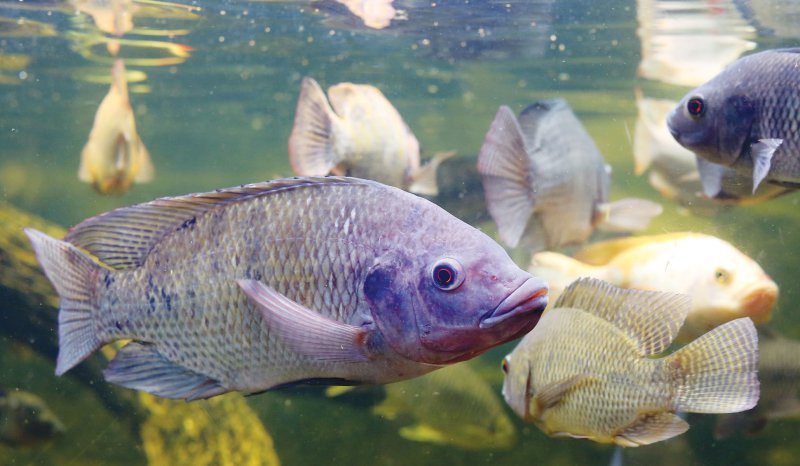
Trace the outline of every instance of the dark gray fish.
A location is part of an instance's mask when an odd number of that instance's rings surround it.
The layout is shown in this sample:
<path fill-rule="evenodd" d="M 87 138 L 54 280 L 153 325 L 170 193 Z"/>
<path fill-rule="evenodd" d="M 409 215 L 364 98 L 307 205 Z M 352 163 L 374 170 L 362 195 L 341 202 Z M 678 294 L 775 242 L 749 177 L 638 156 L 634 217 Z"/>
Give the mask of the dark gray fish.
<path fill-rule="evenodd" d="M 515 265 L 500 245 L 427 200 L 379 183 L 348 177 L 285 179 L 154 201 L 109 212 L 80 223 L 61 242 L 35 230 L 26 229 L 44 271 L 60 295 L 58 376 L 66 372 L 104 344 L 121 339 L 135 340 L 121 349 L 104 373 L 109 382 L 171 398 L 206 398 L 234 390 L 251 393 L 305 381 L 336 383 L 384 383 L 410 378 L 474 356 L 530 331 L 546 304 L 546 285 Z"/>
<path fill-rule="evenodd" d="M 634 231 L 644 229 L 653 217 L 662 213 L 660 204 L 640 199 L 626 199 L 609 203 L 610 168 L 588 134 L 565 101 L 560 98 L 535 103 L 524 109 L 518 120 L 508 106 L 501 106 L 487 134 L 478 158 L 478 170 L 482 176 L 488 210 L 498 226 L 500 237 L 511 247 L 517 246 L 521 240 L 535 251 L 584 242 L 597 227 L 613 231 Z"/>
<path fill-rule="evenodd" d="M 764 180 L 794 188 L 800 183 L 800 48 L 765 51 L 739 59 L 714 78 L 686 95 L 669 116 L 667 122 L 671 133 L 679 143 L 699 156 L 697 162 L 705 194 L 712 198 L 721 191 L 726 166 L 751 176 L 753 193 Z"/>
<path fill-rule="evenodd" d="M 34 446 L 52 439 L 65 431 L 63 424 L 42 399 L 34 394 L 20 390 L 8 391 L 0 389 L 0 442 L 16 447 L 23 446 Z"/>

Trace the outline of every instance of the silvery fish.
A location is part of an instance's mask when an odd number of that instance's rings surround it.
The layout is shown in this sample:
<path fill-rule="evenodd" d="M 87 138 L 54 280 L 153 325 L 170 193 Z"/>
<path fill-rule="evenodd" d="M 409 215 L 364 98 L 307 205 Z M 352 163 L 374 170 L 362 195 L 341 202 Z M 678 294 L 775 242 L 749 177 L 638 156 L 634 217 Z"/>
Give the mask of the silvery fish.
<path fill-rule="evenodd" d="M 488 209 L 498 228 L 501 239 L 512 248 L 522 241 L 535 251 L 586 241 L 596 227 L 616 231 L 634 231 L 646 228 L 652 218 L 661 213 L 661 205 L 642 199 L 626 199 L 609 203 L 610 168 L 590 137 L 564 100 L 555 99 L 535 103 L 526 108 L 517 119 L 509 107 L 501 106 L 487 134 L 478 158 L 478 170 L 482 175 Z"/>
<path fill-rule="evenodd" d="M 455 154 L 451 152 L 437 154 L 429 163 L 421 167 L 419 143 L 398 112 L 380 91 L 375 86 L 346 83 L 341 83 L 329 88 L 327 99 L 319 85 L 313 78 L 305 77 L 302 82 L 292 132 L 289 139 L 289 159 L 295 173 L 302 176 L 320 176 L 329 174 L 346 175 L 369 179 L 425 195 L 435 195 L 439 192 L 436 183 L 436 171 L 440 163 Z"/>
<path fill-rule="evenodd" d="M 104 373 L 107 381 L 169 398 L 202 399 L 235 390 L 250 393 L 305 381 L 336 383 L 385 383 L 417 376 L 454 362 L 465 360 L 530 331 L 547 302 L 544 282 L 517 268 L 500 245 L 430 202 L 403 191 L 374 182 L 352 178 L 291 178 L 159 200 L 113 211 L 88 219 L 69 231 L 63 242 L 31 229 L 26 230 L 42 268 L 60 295 L 58 376 L 66 372 L 104 344 L 121 339 L 133 339 L 119 351 Z"/>
<path fill-rule="evenodd" d="M 674 138 L 682 145 L 698 155 L 697 163 L 705 194 L 712 197 L 720 193 L 725 167 L 731 167 L 752 178 L 753 193 L 764 180 L 794 188 L 800 185 L 800 76 L 797 71 L 800 66 L 800 48 L 771 50 L 747 56 L 736 61 L 711 80 L 688 93 L 668 117 L 668 126 Z"/>
<path fill-rule="evenodd" d="M 759 383 L 757 377 L 757 337 L 754 325 L 748 318 L 737 319 L 722 325 L 666 357 L 655 358 L 670 346 L 690 308 L 690 298 L 680 294 L 621 289 L 592 278 L 583 278 L 570 285 L 537 325 L 504 360 L 503 368 L 506 373 L 503 391 L 506 400 L 519 416 L 534 423 L 550 436 L 582 438 L 629 447 L 648 444 L 667 439 L 685 432 L 690 427 L 676 412 L 719 413 L 737 412 L 752 408 L 759 399 Z"/>
<path fill-rule="evenodd" d="M 40 397 L 25 391 L 0 389 L 0 442 L 15 447 L 25 447 L 34 446 L 50 440 L 63 433 L 65 429 L 63 424 L 47 405 Z"/>

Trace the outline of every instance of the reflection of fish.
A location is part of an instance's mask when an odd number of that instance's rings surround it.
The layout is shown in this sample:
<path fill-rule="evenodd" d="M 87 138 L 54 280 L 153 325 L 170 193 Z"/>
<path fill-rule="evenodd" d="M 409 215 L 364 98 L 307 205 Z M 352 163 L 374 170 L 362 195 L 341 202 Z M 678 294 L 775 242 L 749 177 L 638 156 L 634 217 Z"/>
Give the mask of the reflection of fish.
<path fill-rule="evenodd" d="M 345 5 L 350 12 L 363 20 L 365 26 L 375 29 L 382 29 L 388 26 L 397 13 L 392 4 L 393 0 L 335 0 L 339 3 Z"/>
<path fill-rule="evenodd" d="M 555 253 L 545 252 L 533 255 L 531 272 L 548 280 L 553 296 L 575 279 L 582 276 L 592 276 L 626 288 L 684 293 L 692 297 L 692 305 L 680 336 L 682 340 L 694 338 L 720 324 L 739 317 L 749 317 L 759 324 L 769 320 L 778 294 L 778 288 L 757 263 L 728 243 L 715 237 L 696 233 L 673 233 L 660 235 L 635 237 L 596 243 L 576 253 L 577 260 Z"/>
<path fill-rule="evenodd" d="M 155 173 L 149 154 L 136 130 L 135 120 L 128 95 L 124 64 L 121 60 L 116 60 L 112 70 L 112 83 L 111 88 L 98 109 L 91 132 L 82 152 L 79 173 L 80 180 L 92 184 L 100 193 L 119 193 L 127 191 L 133 182 L 141 183 L 150 181 Z"/>
<path fill-rule="evenodd" d="M 33 446 L 52 439 L 64 431 L 64 426 L 41 398 L 29 392 L 0 390 L 0 442 L 13 446 Z"/>
<path fill-rule="evenodd" d="M 758 371 L 761 384 L 761 393 L 759 404 L 751 410 L 740 413 L 720 416 L 715 431 L 716 438 L 726 438 L 738 433 L 754 435 L 761 431 L 769 420 L 792 418 L 796 419 L 800 418 L 800 399 L 798 395 L 800 388 L 800 341 L 789 339 L 766 330 L 759 333 L 759 350 Z"/>
<path fill-rule="evenodd" d="M 61 297 L 57 374 L 63 374 L 108 341 L 134 339 L 120 351 L 104 373 L 108 381 L 165 397 L 193 399 L 211 397 L 234 389 L 251 393 L 311 379 L 329 383 L 384 383 L 408 378 L 472 357 L 531 330 L 547 302 L 545 284 L 518 268 L 499 245 L 482 233 L 422 198 L 370 181 L 333 177 L 288 179 L 159 200 L 114 211 L 83 221 L 60 242 L 34 230 L 26 229 L 42 267 Z"/>
<path fill-rule="evenodd" d="M 373 413 L 392 419 L 409 413 L 416 421 L 414 425 L 401 428 L 400 435 L 410 440 L 451 445 L 468 450 L 489 449 L 509 449 L 516 443 L 516 432 L 513 424 L 505 412 L 499 399 L 487 382 L 465 364 L 457 364 L 418 378 L 385 386 L 386 399 L 373 409 Z"/>
<path fill-rule="evenodd" d="M 634 136 L 635 171 L 638 175 L 650 168 L 649 180 L 651 185 L 665 197 L 679 202 L 683 205 L 695 209 L 712 208 L 712 204 L 703 197 L 697 195 L 703 191 L 697 167 L 696 155 L 680 145 L 669 133 L 666 122 L 667 115 L 677 105 L 675 101 L 644 97 L 641 92 L 637 92 L 637 102 L 638 114 Z M 718 204 L 752 204 L 764 201 L 791 191 L 787 188 L 771 184 L 762 184 L 754 195 L 752 189 L 752 180 L 734 169 L 725 167 L 720 190 L 712 199 Z"/>
<path fill-rule="evenodd" d="M 653 358 L 670 345 L 690 307 L 689 298 L 680 294 L 619 289 L 596 279 L 581 279 L 568 287 L 553 307 L 504 361 L 505 380 L 503 392 L 509 404 L 523 419 L 534 422 L 549 435 L 582 438 L 629 447 L 643 445 L 667 439 L 685 432 L 690 427 L 675 412 L 721 413 L 736 412 L 752 408 L 758 400 L 759 386 L 756 374 L 757 336 L 752 322 L 747 317 L 726 323 L 665 358 Z"/>
<path fill-rule="evenodd" d="M 103 32 L 117 36 L 121 36 L 129 32 L 133 29 L 133 17 L 140 6 L 132 0 L 69 0 L 75 11 L 90 15 L 98 29 Z"/>
<path fill-rule="evenodd" d="M 55 27 L 49 24 L 22 17 L 14 18 L 0 17 L 0 37 L 50 37 L 58 35 Z"/>
<path fill-rule="evenodd" d="M 309 77 L 303 79 L 293 129 L 289 139 L 289 158 L 295 172 L 302 176 L 321 176 L 331 172 L 374 180 L 420 194 L 435 195 L 438 191 L 436 184 L 436 170 L 439 164 L 454 153 L 437 154 L 426 166 L 420 166 L 420 157 L 418 141 L 397 111 L 378 89 L 373 86 L 341 83 L 328 89 L 329 103 L 317 82 Z"/>
<path fill-rule="evenodd" d="M 797 70 L 800 66 L 800 49 L 782 49 L 763 52 L 742 58 L 731 65 L 713 79 L 688 93 L 668 117 L 668 127 L 678 142 L 698 155 L 698 167 L 706 195 L 713 196 L 720 192 L 725 166 L 734 168 L 752 178 L 753 191 L 765 180 L 792 185 L 800 184 L 800 130 L 797 123 L 800 118 L 800 88 Z"/>
<path fill-rule="evenodd" d="M 608 204 L 610 170 L 591 138 L 577 119 L 566 102 L 560 99 L 536 102 L 526 108 L 517 120 L 510 109 L 505 106 L 500 107 L 482 146 L 478 160 L 478 170 L 482 175 L 488 209 L 498 226 L 500 237 L 511 247 L 516 246 L 524 236 L 534 251 L 585 241 L 596 227 L 617 231 L 632 231 L 646 228 L 651 218 L 661 213 L 661 205 L 641 199 L 625 199 Z"/>

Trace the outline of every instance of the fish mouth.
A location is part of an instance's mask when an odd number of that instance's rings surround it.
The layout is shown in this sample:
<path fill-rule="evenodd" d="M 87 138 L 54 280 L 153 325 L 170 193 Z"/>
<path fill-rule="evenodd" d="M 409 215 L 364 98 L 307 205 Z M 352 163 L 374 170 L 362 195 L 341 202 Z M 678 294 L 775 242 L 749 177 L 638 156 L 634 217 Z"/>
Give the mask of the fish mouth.
<path fill-rule="evenodd" d="M 480 329 L 486 329 L 491 328 L 508 319 L 522 315 L 535 313 L 540 314 L 544 311 L 548 301 L 548 289 L 546 284 L 540 279 L 531 276 L 501 302 L 490 314 L 482 319 L 480 323 Z"/>
<path fill-rule="evenodd" d="M 772 286 L 763 286 L 755 289 L 746 294 L 742 307 L 746 315 L 756 324 L 761 324 L 765 323 L 771 319 L 773 307 L 778 297 L 778 290 L 777 286 L 773 284 Z"/>

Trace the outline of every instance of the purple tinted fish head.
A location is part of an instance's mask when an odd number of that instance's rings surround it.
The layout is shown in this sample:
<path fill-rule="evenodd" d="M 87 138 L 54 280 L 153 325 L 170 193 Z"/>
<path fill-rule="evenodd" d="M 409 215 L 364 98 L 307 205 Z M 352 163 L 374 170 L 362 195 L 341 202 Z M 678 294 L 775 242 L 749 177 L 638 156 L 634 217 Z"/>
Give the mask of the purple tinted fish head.
<path fill-rule="evenodd" d="M 527 360 L 523 357 L 515 357 L 516 350 L 505 357 L 501 363 L 501 367 L 504 373 L 504 380 L 502 392 L 507 403 L 520 418 L 527 421 L 531 420 L 531 400 L 533 396 L 532 390 L 530 366 Z M 522 347 L 522 342 L 518 347 Z"/>
<path fill-rule="evenodd" d="M 435 253 L 424 253 L 425 245 L 421 244 L 420 249 L 401 255 L 394 253 L 378 260 L 368 273 L 364 285 L 364 295 L 370 306 L 372 316 L 386 343 L 396 352 L 411 360 L 431 364 L 447 364 L 470 359 L 493 347 L 524 335 L 535 326 L 547 303 L 547 288 L 544 282 L 517 267 L 500 245 L 476 230 L 483 238 L 476 246 L 439 250 Z"/>
<path fill-rule="evenodd" d="M 719 165 L 732 166 L 746 150 L 749 144 L 756 113 L 753 101 L 747 96 L 745 91 L 737 89 L 738 85 L 727 86 L 730 77 L 724 73 L 687 94 L 667 118 L 667 123 L 670 133 L 681 145 L 709 161 Z"/>

